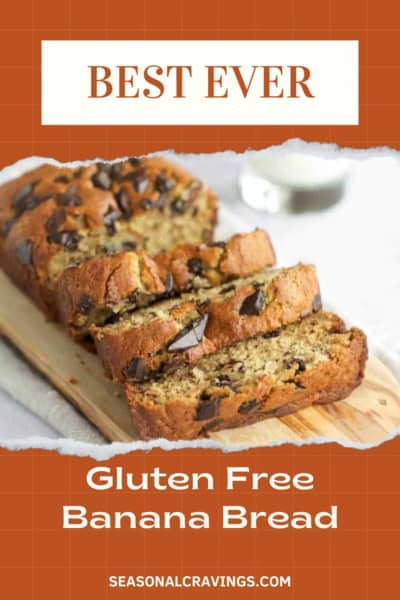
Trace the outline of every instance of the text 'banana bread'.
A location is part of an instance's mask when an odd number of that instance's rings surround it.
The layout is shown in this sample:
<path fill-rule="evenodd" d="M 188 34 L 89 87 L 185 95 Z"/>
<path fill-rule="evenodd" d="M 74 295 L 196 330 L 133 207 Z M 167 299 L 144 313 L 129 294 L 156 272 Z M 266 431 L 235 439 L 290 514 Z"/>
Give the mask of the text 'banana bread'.
<path fill-rule="evenodd" d="M 215 195 L 204 185 L 185 170 L 161 157 L 133 158 L 118 163 L 93 163 L 76 169 L 45 164 L 0 187 L 0 265 L 10 276 L 40 307 L 53 316 L 55 283 L 64 269 L 92 257 L 130 249 L 142 249 L 151 256 L 182 243 L 211 242 L 216 221 L 217 204 Z"/>
<path fill-rule="evenodd" d="M 205 435 L 209 432 L 246 425 L 271 417 L 281 417 L 311 405 L 331 402 L 345 398 L 361 382 L 367 357 L 367 342 L 363 332 L 355 328 L 347 330 L 342 320 L 334 314 L 319 312 L 308 317 L 279 331 L 243 341 L 204 358 L 194 365 L 182 365 L 173 373 L 159 379 L 139 384 L 127 383 L 124 388 L 131 412 L 134 426 L 141 438 L 190 439 Z"/>
<path fill-rule="evenodd" d="M 90 330 L 95 340 L 96 347 L 108 375 L 116 381 L 132 380 L 141 381 L 174 370 L 180 363 L 192 363 L 204 356 L 243 339 L 272 331 L 301 318 L 320 308 L 321 302 L 318 281 L 314 266 L 300 264 L 295 267 L 275 270 L 267 269 L 249 277 L 235 280 L 228 284 L 183 295 L 176 299 L 167 300 L 125 316 L 115 323 L 102 327 L 93 326 Z"/>

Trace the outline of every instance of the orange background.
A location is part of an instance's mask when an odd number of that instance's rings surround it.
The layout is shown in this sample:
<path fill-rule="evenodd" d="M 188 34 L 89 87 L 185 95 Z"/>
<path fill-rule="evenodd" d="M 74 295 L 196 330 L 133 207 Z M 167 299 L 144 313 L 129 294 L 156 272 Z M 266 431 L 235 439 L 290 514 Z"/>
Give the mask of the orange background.
<path fill-rule="evenodd" d="M 137 452 L 98 463 L 85 458 L 60 456 L 55 453 L 42 451 L 0 452 L 1 491 L 0 496 L 0 590 L 6 599 L 65 600 L 124 598 L 248 598 L 270 594 L 279 599 L 341 599 L 374 600 L 397 597 L 400 557 L 398 546 L 400 530 L 400 480 L 398 476 L 400 443 L 396 440 L 369 451 L 348 450 L 332 444 L 321 446 L 267 448 L 228 454 L 217 451 L 196 450 Z M 157 511 L 172 510 L 209 512 L 214 525 L 208 530 L 175 529 L 165 530 L 122 529 L 118 530 L 62 530 L 62 509 L 64 505 L 86 505 L 89 511 Z M 135 473 L 150 471 L 158 465 L 163 472 L 211 472 L 216 482 L 216 491 L 150 492 L 94 491 L 87 486 L 85 480 L 88 469 L 99 464 L 114 467 L 119 465 Z M 108 575 L 188 575 L 292 575 L 292 589 L 250 590 L 199 589 L 183 592 L 171 588 L 147 591 L 128 589 L 111 590 L 107 586 Z M 247 506 L 248 510 L 285 511 L 303 510 L 317 512 L 338 504 L 338 530 L 275 530 L 266 528 L 234 530 L 221 529 L 218 519 L 222 504 Z M 254 472 L 312 472 L 315 478 L 314 492 L 250 491 L 248 485 L 233 492 L 223 492 L 223 475 L 228 466 L 248 466 Z"/>
<path fill-rule="evenodd" d="M 167 148 L 196 152 L 264 147 L 294 137 L 358 147 L 381 145 L 400 146 L 399 92 L 400 68 L 400 15 L 397 0 L 245 0 L 29 0 L 15 0 L 3 5 L 0 20 L 0 166 L 32 154 L 52 156 L 61 160 L 134 155 Z M 334 445 L 297 448 L 286 446 L 225 455 L 219 451 L 139 452 L 117 458 L 109 463 L 137 472 L 157 465 L 166 470 L 210 470 L 218 477 L 225 465 L 247 465 L 254 471 L 312 471 L 317 485 L 314 493 L 219 493 L 113 493 L 89 491 L 84 476 L 94 461 L 42 451 L 0 452 L 0 598 L 51 600 L 124 597 L 135 594 L 136 598 L 225 597 L 253 597 L 260 590 L 193 590 L 187 593 L 171 589 L 156 591 L 108 590 L 106 578 L 109 574 L 239 574 L 293 575 L 293 588 L 272 591 L 278 598 L 308 598 L 373 600 L 398 596 L 400 510 L 400 481 L 398 475 L 400 440 L 395 440 L 368 451 L 347 450 Z M 360 39 L 360 126 L 339 127 L 44 127 L 40 125 L 40 39 Z M 62 504 L 85 504 L 96 510 L 204 510 L 214 514 L 223 503 L 242 504 L 253 510 L 323 510 L 332 504 L 339 504 L 339 530 L 333 531 L 222 530 L 215 524 L 211 530 L 62 531 L 61 526 Z"/>
<path fill-rule="evenodd" d="M 0 165 L 8 164 L 21 157 L 32 154 L 50 156 L 61 160 L 82 159 L 100 156 L 109 159 L 120 155 L 137 154 L 169 148 L 179 151 L 204 152 L 228 149 L 242 150 L 249 147 L 259 148 L 294 137 L 358 147 L 381 145 L 400 146 L 399 94 L 400 66 L 399 40 L 400 34 L 400 10 L 398 0 L 96 0 L 11 0 L 2 7 L 0 23 L 0 78 L 1 84 L 0 107 Z M 40 126 L 40 40 L 45 39 L 360 39 L 360 125 L 336 127 L 239 126 L 92 127 Z"/>

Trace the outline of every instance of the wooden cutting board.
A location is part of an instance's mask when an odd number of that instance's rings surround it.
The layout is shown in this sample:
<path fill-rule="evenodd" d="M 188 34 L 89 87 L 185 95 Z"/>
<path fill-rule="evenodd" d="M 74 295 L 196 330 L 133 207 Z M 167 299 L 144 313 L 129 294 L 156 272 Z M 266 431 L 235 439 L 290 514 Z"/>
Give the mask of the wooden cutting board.
<path fill-rule="evenodd" d="M 0 332 L 12 342 L 31 363 L 111 441 L 132 441 L 136 436 L 131 423 L 127 406 L 118 387 L 105 378 L 100 362 L 96 355 L 89 353 L 71 340 L 59 325 L 46 321 L 42 313 L 10 281 L 4 273 L 0 272 Z M 349 442 L 373 443 L 386 439 L 395 428 L 400 428 L 400 387 L 395 378 L 386 366 L 372 355 L 369 360 L 363 384 L 347 399 L 333 404 L 309 408 L 282 419 L 269 419 L 251 426 L 215 433 L 210 437 L 225 445 L 255 444 L 313 439 L 320 437 Z"/>

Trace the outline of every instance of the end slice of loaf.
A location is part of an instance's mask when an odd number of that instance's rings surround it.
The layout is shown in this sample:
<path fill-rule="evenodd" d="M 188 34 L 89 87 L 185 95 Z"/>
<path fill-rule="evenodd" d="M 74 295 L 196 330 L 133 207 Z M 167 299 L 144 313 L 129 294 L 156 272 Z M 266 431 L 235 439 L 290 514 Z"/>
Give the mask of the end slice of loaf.
<path fill-rule="evenodd" d="M 204 288 L 225 283 L 239 277 L 247 276 L 276 263 L 272 244 L 266 231 L 258 230 L 249 233 L 236 234 L 225 242 L 220 242 L 196 245 L 184 243 L 168 252 L 163 252 L 156 256 L 153 260 L 142 251 L 120 253 L 110 256 L 98 256 L 73 267 L 67 268 L 61 273 L 56 286 L 56 301 L 59 320 L 68 327 L 74 337 L 84 337 L 92 324 L 101 325 L 116 315 L 150 305 L 164 296 L 172 296 L 184 291 Z"/>
<path fill-rule="evenodd" d="M 140 384 L 126 383 L 125 390 L 135 428 L 142 439 L 165 438 L 173 440 L 188 439 L 205 436 L 208 432 L 250 424 L 267 418 L 284 416 L 314 404 L 328 403 L 345 398 L 361 382 L 367 357 L 367 341 L 363 332 L 355 328 L 347 330 L 342 320 L 335 314 L 320 312 L 287 327 L 274 337 L 262 336 L 240 342 L 202 359 L 195 365 L 186 365 L 157 381 L 150 381 Z"/>
<path fill-rule="evenodd" d="M 44 165 L 0 186 L 0 265 L 17 284 L 50 316 L 54 317 L 55 308 L 54 289 L 56 281 L 63 270 L 93 257 L 130 249 L 141 249 L 151 256 L 182 243 L 198 243 L 212 241 L 217 215 L 217 198 L 209 188 L 184 169 L 162 157 L 133 158 L 113 163 L 93 163 L 74 168 Z"/>
<path fill-rule="evenodd" d="M 183 363 L 194 363 L 203 356 L 217 351 L 238 341 L 264 333 L 275 331 L 283 326 L 296 321 L 321 307 L 321 303 L 318 280 L 314 266 L 300 264 L 295 267 L 275 270 L 267 269 L 247 278 L 242 278 L 225 285 L 202 290 L 189 294 L 183 294 L 180 298 L 165 301 L 135 312 L 105 327 L 94 327 L 90 329 L 107 373 L 113 380 L 122 381 L 128 379 L 139 382 L 171 371 Z"/>

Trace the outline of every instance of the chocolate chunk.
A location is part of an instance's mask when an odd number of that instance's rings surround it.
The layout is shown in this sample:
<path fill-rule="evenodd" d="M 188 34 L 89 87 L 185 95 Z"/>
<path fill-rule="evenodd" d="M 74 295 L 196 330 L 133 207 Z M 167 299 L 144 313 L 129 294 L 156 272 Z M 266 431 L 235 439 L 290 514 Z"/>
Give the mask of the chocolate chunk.
<path fill-rule="evenodd" d="M 117 203 L 122 214 L 125 218 L 130 218 L 132 215 L 132 208 L 130 202 L 129 196 L 125 190 L 121 188 L 115 196 Z"/>
<path fill-rule="evenodd" d="M 176 198 L 175 198 L 171 204 L 171 211 L 177 214 L 184 214 L 188 207 L 188 203 L 182 198 L 178 197 Z"/>
<path fill-rule="evenodd" d="M 192 258 L 187 261 L 187 265 L 189 272 L 195 275 L 201 275 L 203 271 L 203 265 L 202 261 L 196 258 Z"/>
<path fill-rule="evenodd" d="M 209 247 L 215 247 L 224 248 L 226 246 L 226 242 L 222 241 L 217 241 L 215 242 L 211 242 L 206 245 Z"/>
<path fill-rule="evenodd" d="M 156 177 L 154 185 L 155 189 L 159 191 L 161 193 L 165 193 L 167 192 L 174 187 L 174 182 L 170 179 L 164 175 L 161 174 Z"/>
<path fill-rule="evenodd" d="M 146 171 L 147 170 L 143 167 L 139 167 L 141 168 L 136 168 L 125 173 L 123 177 L 123 180 L 132 181 L 136 178 L 138 177 L 142 177 L 145 175 Z"/>
<path fill-rule="evenodd" d="M 123 179 L 131 181 L 133 187 L 135 191 L 139 193 L 143 193 L 147 188 L 149 182 L 146 176 L 146 168 L 139 168 L 129 172 L 124 175 Z"/>
<path fill-rule="evenodd" d="M 47 199 L 51 197 L 51 194 L 48 194 L 40 196 L 34 196 L 32 192 L 35 184 L 27 184 L 20 189 L 17 193 L 14 200 L 13 205 L 17 215 L 21 215 L 24 211 L 32 210 L 38 206 L 42 202 Z"/>
<path fill-rule="evenodd" d="M 137 193 L 143 194 L 147 189 L 149 181 L 148 180 L 144 175 L 136 175 L 138 176 L 134 177 L 132 183 L 134 188 Z"/>
<path fill-rule="evenodd" d="M 322 295 L 318 294 L 314 297 L 313 301 L 312 306 L 313 311 L 316 312 L 322 309 L 322 301 L 321 296 Z"/>
<path fill-rule="evenodd" d="M 167 348 L 168 352 L 175 352 L 184 351 L 193 347 L 200 343 L 204 335 L 209 316 L 207 313 L 191 322 L 188 326 L 184 328 Z"/>
<path fill-rule="evenodd" d="M 159 375 L 163 376 L 168 374 L 170 375 L 176 371 L 181 365 L 180 361 L 176 360 L 172 360 L 163 364 L 160 370 L 160 371 Z"/>
<path fill-rule="evenodd" d="M 78 248 L 81 237 L 77 231 L 71 230 L 63 230 L 65 231 L 57 232 L 48 236 L 48 242 L 55 243 L 64 246 L 68 250 L 73 251 Z"/>
<path fill-rule="evenodd" d="M 148 374 L 148 370 L 145 363 L 143 359 L 139 357 L 135 357 L 128 364 L 125 371 L 128 378 L 134 380 L 139 383 L 145 380 Z"/>
<path fill-rule="evenodd" d="M 261 312 L 264 305 L 265 299 L 265 294 L 261 289 L 257 289 L 254 293 L 247 297 L 243 302 L 239 312 L 240 315 L 247 315 L 251 316 L 260 315 Z"/>
<path fill-rule="evenodd" d="M 171 294 L 175 289 L 175 282 L 172 274 L 170 273 L 169 272 L 166 276 L 164 284 L 165 288 L 165 290 L 164 294 Z"/>
<path fill-rule="evenodd" d="M 281 332 L 282 331 L 278 329 L 278 330 L 271 331 L 264 334 L 263 335 L 262 337 L 266 339 L 275 338 L 280 336 Z"/>
<path fill-rule="evenodd" d="M 105 170 L 100 170 L 93 174 L 91 178 L 91 179 L 94 186 L 104 190 L 108 190 L 111 188 L 112 184 L 112 180 L 109 173 Z"/>
<path fill-rule="evenodd" d="M 34 187 L 34 183 L 27 183 L 17 191 L 13 202 L 13 206 L 16 208 L 19 204 L 22 201 L 27 197 L 31 195 L 32 192 Z"/>
<path fill-rule="evenodd" d="M 112 236 L 116 233 L 115 221 L 119 219 L 121 215 L 118 211 L 117 211 L 111 206 L 109 206 L 106 213 L 103 216 L 103 222 L 107 230 L 108 234 Z"/>
<path fill-rule="evenodd" d="M 46 193 L 44 194 L 37 195 L 34 197 L 35 203 L 35 205 L 38 205 L 47 200 L 55 196 L 51 193 Z"/>
<path fill-rule="evenodd" d="M 208 399 L 201 400 L 196 413 L 196 420 L 199 421 L 205 420 L 216 417 L 218 415 L 220 402 L 221 402 L 221 396 L 211 396 L 206 398 Z"/>
<path fill-rule="evenodd" d="M 230 292 L 236 289 L 235 285 L 231 285 L 233 284 L 226 286 L 225 287 L 221 289 L 221 294 L 225 294 Z"/>
<path fill-rule="evenodd" d="M 25 266 L 29 266 L 32 265 L 33 244 L 31 240 L 24 240 L 20 242 L 16 248 L 16 255 L 20 263 Z"/>
<path fill-rule="evenodd" d="M 71 188 L 66 192 L 57 195 L 57 203 L 61 206 L 69 207 L 80 206 L 82 203 L 80 196 L 73 191 L 72 190 L 72 185 Z"/>
<path fill-rule="evenodd" d="M 130 157 L 129 159 L 128 157 L 128 162 L 133 166 L 139 166 L 141 164 L 141 160 L 139 158 L 135 157 Z"/>
<path fill-rule="evenodd" d="M 66 216 L 65 210 L 61 208 L 55 211 L 49 218 L 46 223 L 46 229 L 50 236 L 56 233 L 61 225 L 64 223 Z"/>
<path fill-rule="evenodd" d="M 12 228 L 14 226 L 18 219 L 17 217 L 13 217 L 4 223 L 1 227 L 0 231 L 0 235 L 4 237 L 8 235 Z"/>
<path fill-rule="evenodd" d="M 66 184 L 68 184 L 70 180 L 68 176 L 66 175 L 60 175 L 54 178 L 54 182 Z"/>
<path fill-rule="evenodd" d="M 122 163 L 120 162 L 118 162 L 111 165 L 111 167 L 110 174 L 113 180 L 118 180 L 121 178 L 122 168 Z"/>
<path fill-rule="evenodd" d="M 295 374 L 296 375 L 306 370 L 306 365 L 303 359 L 299 358 L 291 358 L 291 359 L 284 361 L 284 366 L 286 369 L 290 369 L 295 365 L 297 365 L 297 368 Z"/>
<path fill-rule="evenodd" d="M 83 167 L 79 167 L 73 171 L 73 176 L 74 178 L 78 178 L 82 175 L 83 171 Z"/>
<path fill-rule="evenodd" d="M 34 196 L 28 196 L 23 198 L 17 203 L 15 203 L 14 207 L 17 215 L 20 215 L 26 211 L 31 210 L 32 210 L 37 207 L 40 203 Z"/>
<path fill-rule="evenodd" d="M 123 250 L 130 250 L 132 251 L 136 249 L 137 247 L 137 243 L 133 241 L 127 240 L 126 240 L 122 242 L 122 246 L 121 244 Z"/>
<path fill-rule="evenodd" d="M 233 383 L 231 379 L 228 375 L 223 374 L 218 376 L 217 376 L 213 384 L 219 387 L 232 387 Z"/>
<path fill-rule="evenodd" d="M 298 368 L 297 373 L 304 372 L 306 369 L 306 365 L 304 361 L 304 360 L 297 358 L 296 361 L 298 365 Z"/>
<path fill-rule="evenodd" d="M 77 304 L 77 308 L 80 314 L 87 315 L 89 314 L 92 309 L 95 305 L 95 303 L 93 299 L 90 295 L 86 294 L 82 294 L 79 299 Z"/>
<path fill-rule="evenodd" d="M 149 209 L 153 208 L 153 203 L 151 199 L 147 198 L 143 198 L 140 203 L 141 207 L 145 210 L 149 210 Z"/>
<path fill-rule="evenodd" d="M 227 285 L 223 288 L 221 290 L 221 294 L 228 294 L 229 292 L 233 292 L 233 290 L 236 290 L 236 286 L 232 285 Z"/>
<path fill-rule="evenodd" d="M 242 403 L 239 407 L 238 412 L 241 414 L 249 414 L 249 413 L 254 411 L 264 404 L 262 403 L 264 402 L 253 399 L 252 400 L 246 401 Z"/>
<path fill-rule="evenodd" d="M 112 170 L 113 166 L 111 163 L 101 162 L 97 162 L 96 165 L 98 172 L 104 172 L 108 174 L 109 175 L 111 175 Z"/>

